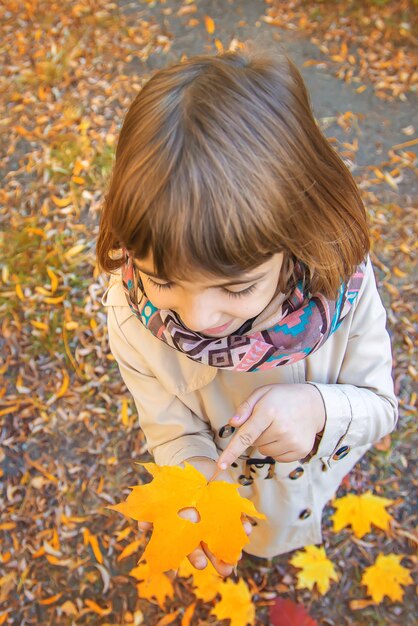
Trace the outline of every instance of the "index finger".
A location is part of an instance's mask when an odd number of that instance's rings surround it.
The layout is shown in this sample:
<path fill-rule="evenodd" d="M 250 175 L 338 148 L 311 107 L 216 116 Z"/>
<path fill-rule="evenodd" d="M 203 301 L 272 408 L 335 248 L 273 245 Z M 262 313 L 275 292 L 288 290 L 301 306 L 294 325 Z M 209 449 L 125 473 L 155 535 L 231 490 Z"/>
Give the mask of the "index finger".
<path fill-rule="evenodd" d="M 249 447 L 256 441 L 268 426 L 268 424 L 263 422 L 260 423 L 260 416 L 256 420 L 251 418 L 239 429 L 218 459 L 217 464 L 221 469 L 226 469 Z"/>

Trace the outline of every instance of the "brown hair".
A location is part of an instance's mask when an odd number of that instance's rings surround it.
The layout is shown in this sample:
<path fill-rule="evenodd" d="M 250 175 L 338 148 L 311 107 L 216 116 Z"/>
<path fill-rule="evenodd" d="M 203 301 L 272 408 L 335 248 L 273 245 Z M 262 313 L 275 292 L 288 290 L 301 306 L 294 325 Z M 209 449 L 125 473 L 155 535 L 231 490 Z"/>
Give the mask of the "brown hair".
<path fill-rule="evenodd" d="M 301 75 L 291 60 L 283 53 L 252 50 L 248 46 L 236 52 L 229 51 L 215 56 L 199 55 L 155 72 L 130 105 L 120 132 L 114 165 L 101 216 L 97 248 L 97 260 L 100 271 L 111 272 L 123 265 L 123 258 L 114 254 L 124 246 L 136 259 L 145 258 L 151 251 L 157 275 L 164 280 L 185 279 L 196 271 L 213 276 L 232 277 L 255 268 L 277 252 L 285 253 L 279 288 L 286 292 L 292 280 L 294 264 L 298 259 L 305 266 L 309 289 L 334 298 L 341 280 L 346 281 L 369 251 L 369 238 L 364 207 L 355 183 L 348 169 L 320 131 L 311 111 L 309 97 Z"/>

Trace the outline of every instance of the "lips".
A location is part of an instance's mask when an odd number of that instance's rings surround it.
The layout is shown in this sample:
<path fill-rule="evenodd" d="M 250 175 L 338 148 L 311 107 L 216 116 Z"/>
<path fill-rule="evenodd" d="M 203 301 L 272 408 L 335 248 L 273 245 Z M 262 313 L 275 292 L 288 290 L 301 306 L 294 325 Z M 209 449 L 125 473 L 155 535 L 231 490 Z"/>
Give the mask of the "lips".
<path fill-rule="evenodd" d="M 231 325 L 232 321 L 232 320 L 227 323 L 223 325 L 218 327 L 205 329 L 202 331 L 200 332 L 205 333 L 217 333 L 222 332 L 228 328 Z"/>

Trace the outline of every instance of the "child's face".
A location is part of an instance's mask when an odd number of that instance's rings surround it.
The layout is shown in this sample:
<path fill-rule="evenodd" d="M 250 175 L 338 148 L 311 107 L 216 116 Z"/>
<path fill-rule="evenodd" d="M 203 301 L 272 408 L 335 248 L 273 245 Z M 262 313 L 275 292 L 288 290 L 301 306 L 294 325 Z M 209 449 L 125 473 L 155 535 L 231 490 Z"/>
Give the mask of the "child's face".
<path fill-rule="evenodd" d="M 196 332 L 212 337 L 223 337 L 236 331 L 246 320 L 257 316 L 270 302 L 277 291 L 277 286 L 284 255 L 279 253 L 274 255 L 266 262 L 234 279 L 220 278 L 211 280 L 202 275 L 196 274 L 187 281 L 165 282 L 157 277 L 153 271 L 154 267 L 151 254 L 143 260 L 135 259 L 134 261 L 149 299 L 159 309 L 172 310 L 180 317 L 184 325 Z"/>

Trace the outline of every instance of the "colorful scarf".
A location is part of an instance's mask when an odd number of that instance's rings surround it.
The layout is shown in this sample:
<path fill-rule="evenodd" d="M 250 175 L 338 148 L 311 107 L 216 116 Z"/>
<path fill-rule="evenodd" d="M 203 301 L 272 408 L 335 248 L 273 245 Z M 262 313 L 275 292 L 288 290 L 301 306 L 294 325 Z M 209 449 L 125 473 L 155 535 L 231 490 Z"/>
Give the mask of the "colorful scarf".
<path fill-rule="evenodd" d="M 134 269 L 132 258 L 125 249 L 125 262 L 122 268 L 122 284 L 131 310 L 146 328 L 156 337 L 194 361 L 214 367 L 241 372 L 251 372 L 267 370 L 279 366 L 294 363 L 305 358 L 320 348 L 345 318 L 358 295 L 364 277 L 365 263 L 360 264 L 346 285 L 342 283 L 336 300 L 329 300 L 319 293 L 309 296 L 303 292 L 302 274 L 299 266 L 299 279 L 295 288 L 287 299 L 282 293 L 276 293 L 266 309 L 255 318 L 248 320 L 235 332 L 222 338 L 210 338 L 191 330 L 184 325 L 174 311 L 157 309 L 146 295 L 142 282 Z M 140 300 L 136 297 L 139 292 Z"/>

